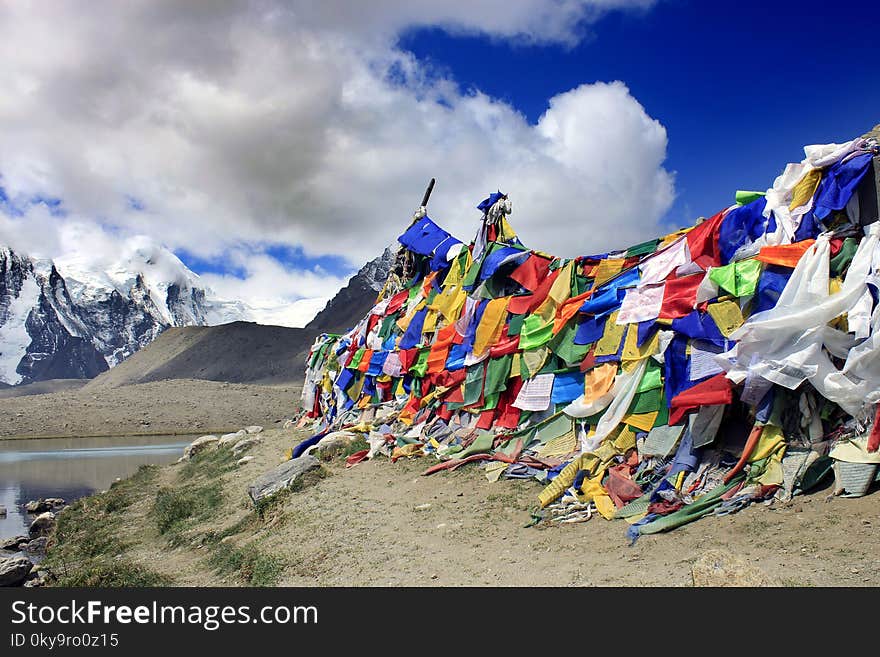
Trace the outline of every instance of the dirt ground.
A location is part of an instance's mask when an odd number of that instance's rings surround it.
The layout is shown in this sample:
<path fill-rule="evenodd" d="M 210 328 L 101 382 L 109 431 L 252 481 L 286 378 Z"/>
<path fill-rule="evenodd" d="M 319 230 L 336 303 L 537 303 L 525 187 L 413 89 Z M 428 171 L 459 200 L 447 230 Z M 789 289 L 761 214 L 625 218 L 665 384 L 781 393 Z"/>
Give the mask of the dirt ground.
<path fill-rule="evenodd" d="M 53 437 L 185 434 L 234 431 L 245 425 L 258 424 L 268 427 L 297 411 L 301 387 L 294 384 L 273 386 L 226 383 L 186 379 L 155 382 L 118 387 L 85 388 L 43 394 L 0 399 L 0 438 L 27 437 Z"/>
<path fill-rule="evenodd" d="M 183 464 L 166 465 L 117 519 L 124 540 L 131 545 L 124 557 L 161 573 L 172 583 L 187 586 L 237 585 L 244 582 L 237 572 L 221 574 L 208 562 L 214 548 L 204 540 L 212 532 L 227 530 L 229 547 L 253 547 L 283 563 L 277 584 L 297 586 L 602 586 L 691 586 L 693 562 L 711 549 L 727 551 L 783 586 L 880 586 L 880 509 L 876 492 L 860 499 L 829 498 L 831 487 L 784 505 L 752 506 L 732 516 L 706 518 L 666 534 L 644 536 L 631 548 L 625 537 L 626 523 L 596 517 L 584 524 L 526 527 L 541 486 L 536 480 L 488 482 L 478 464 L 425 477 L 420 474 L 435 461 L 425 458 L 392 463 L 381 457 L 346 470 L 340 457 L 324 465 L 326 476 L 284 498 L 278 507 L 254 526 L 243 522 L 254 510 L 245 492 L 248 483 L 281 460 L 283 451 L 308 435 L 305 431 L 273 429 L 263 433 L 263 442 L 249 452 L 255 460 L 221 474 L 222 502 L 209 518 L 189 523 L 174 548 L 157 530 L 152 508 L 158 488 L 198 484 L 182 484 Z M 248 527 L 242 532 L 229 531 L 237 523 Z"/>
<path fill-rule="evenodd" d="M 213 548 L 204 539 L 213 532 L 229 532 L 227 546 L 254 548 L 282 563 L 277 584 L 331 586 L 451 586 L 468 585 L 539 586 L 689 586 L 692 563 L 712 549 L 730 553 L 784 586 L 880 586 L 880 509 L 877 491 L 858 499 L 830 498 L 831 486 L 785 505 L 753 506 L 731 516 L 706 518 L 666 534 L 643 536 L 631 547 L 625 537 L 627 523 L 596 518 L 579 525 L 525 527 L 542 485 L 533 480 L 488 482 L 478 464 L 425 477 L 420 474 L 435 461 L 428 458 L 391 462 L 381 457 L 346 470 L 340 457 L 323 465 L 325 478 L 284 498 L 270 516 L 255 523 L 243 522 L 255 514 L 245 488 L 256 477 L 281 461 L 284 451 L 309 435 L 305 430 L 281 430 L 279 421 L 292 415 L 299 392 L 296 386 L 260 386 L 189 380 L 159 382 L 96 390 L 78 390 L 0 400 L 0 433 L 2 437 L 200 433 L 234 430 L 250 424 L 263 424 L 262 442 L 247 453 L 255 458 L 241 467 L 232 463 L 217 477 L 201 476 L 192 481 L 182 479 L 184 464 L 163 467 L 139 491 L 133 504 L 116 514 L 116 526 L 127 547 L 123 557 L 164 575 L 170 583 L 189 586 L 233 585 L 246 583 L 239 572 L 220 572 L 210 561 Z M 153 507 L 159 487 L 181 487 L 219 485 L 222 500 L 206 519 L 188 521 L 174 547 L 157 529 Z M 231 531 L 238 522 L 246 529 Z"/>

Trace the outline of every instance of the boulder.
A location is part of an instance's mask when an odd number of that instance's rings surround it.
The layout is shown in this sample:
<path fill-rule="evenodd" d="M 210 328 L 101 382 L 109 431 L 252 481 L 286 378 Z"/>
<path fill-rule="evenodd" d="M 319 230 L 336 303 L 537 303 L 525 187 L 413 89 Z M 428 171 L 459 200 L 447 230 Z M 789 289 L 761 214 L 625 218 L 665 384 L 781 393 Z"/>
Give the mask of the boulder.
<path fill-rule="evenodd" d="M 239 441 L 233 446 L 232 450 L 233 456 L 237 456 L 251 448 L 257 444 L 261 443 L 263 441 L 259 438 L 246 438 Z"/>
<path fill-rule="evenodd" d="M 240 430 L 232 433 L 223 434 L 220 438 L 217 444 L 217 448 L 221 448 L 229 446 L 235 443 L 240 440 L 248 434 L 245 430 Z"/>
<path fill-rule="evenodd" d="M 314 450 L 314 454 L 319 458 L 328 459 L 340 453 L 357 438 L 357 434 L 349 431 L 338 431 L 330 433 L 321 439 L 317 444 Z"/>
<path fill-rule="evenodd" d="M 31 554 L 45 554 L 48 541 L 48 537 L 44 536 L 39 537 L 29 541 L 24 548 L 25 551 Z"/>
<path fill-rule="evenodd" d="M 244 431 L 249 434 L 257 434 L 263 431 L 263 427 L 258 425 L 252 425 L 245 427 Z"/>
<path fill-rule="evenodd" d="M 37 514 L 52 510 L 52 505 L 46 500 L 42 498 L 38 500 L 32 500 L 25 503 L 24 507 L 26 512 L 30 514 Z"/>
<path fill-rule="evenodd" d="M 11 537 L 0 540 L 0 550 L 14 551 L 18 551 L 19 548 L 18 545 L 23 542 L 28 542 L 28 537 L 21 535 Z"/>
<path fill-rule="evenodd" d="M 66 505 L 66 501 L 62 498 L 52 497 L 47 499 L 46 497 L 45 502 L 53 507 L 62 507 Z"/>
<path fill-rule="evenodd" d="M 32 563 L 26 557 L 14 557 L 12 558 L 0 558 L 0 587 L 13 587 L 22 585 L 32 569 Z"/>
<path fill-rule="evenodd" d="M 236 463 L 239 466 L 245 465 L 247 463 L 253 460 L 255 458 L 252 456 L 250 454 L 239 459 Z"/>
<path fill-rule="evenodd" d="M 782 586 L 780 582 L 772 578 L 759 568 L 748 563 L 741 557 L 722 550 L 709 550 L 700 557 L 692 566 L 693 586 L 698 587 L 775 587 Z"/>
<path fill-rule="evenodd" d="M 306 473 L 319 467 L 321 462 L 310 455 L 305 455 L 282 463 L 259 477 L 249 485 L 247 490 L 248 494 L 255 503 L 293 485 L 294 482 Z"/>
<path fill-rule="evenodd" d="M 198 453 L 208 447 L 208 446 L 216 444 L 220 439 L 214 435 L 205 435 L 196 439 L 184 449 L 184 457 L 190 459 Z"/>
<path fill-rule="evenodd" d="M 31 539 L 37 538 L 41 536 L 46 536 L 54 526 L 56 518 L 55 514 L 51 512 L 44 512 L 36 517 L 31 524 L 29 530 L 29 534 Z"/>

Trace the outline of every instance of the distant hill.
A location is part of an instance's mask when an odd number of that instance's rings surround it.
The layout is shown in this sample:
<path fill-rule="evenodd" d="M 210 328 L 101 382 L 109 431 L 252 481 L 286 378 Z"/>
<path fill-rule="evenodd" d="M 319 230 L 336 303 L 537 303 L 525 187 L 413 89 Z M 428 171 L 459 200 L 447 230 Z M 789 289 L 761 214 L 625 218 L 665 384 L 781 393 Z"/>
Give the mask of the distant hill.
<path fill-rule="evenodd" d="M 389 249 L 381 256 L 366 264 L 305 328 L 289 328 L 240 321 L 214 326 L 169 327 L 150 343 L 114 367 L 104 372 L 87 384 L 86 389 L 112 387 L 170 379 L 199 379 L 237 383 L 281 384 L 299 382 L 303 375 L 305 358 L 315 337 L 324 332 L 336 333 L 346 330 L 369 311 L 388 275 L 395 256 Z"/>
<path fill-rule="evenodd" d="M 284 383 L 294 381 L 300 377 L 301 361 L 300 353 L 308 348 L 303 329 L 261 325 L 249 322 L 233 322 L 213 327 L 199 326 L 169 328 L 148 345 L 115 367 L 101 374 L 87 385 L 86 389 L 109 387 L 171 379 L 200 379 L 238 383 Z"/>

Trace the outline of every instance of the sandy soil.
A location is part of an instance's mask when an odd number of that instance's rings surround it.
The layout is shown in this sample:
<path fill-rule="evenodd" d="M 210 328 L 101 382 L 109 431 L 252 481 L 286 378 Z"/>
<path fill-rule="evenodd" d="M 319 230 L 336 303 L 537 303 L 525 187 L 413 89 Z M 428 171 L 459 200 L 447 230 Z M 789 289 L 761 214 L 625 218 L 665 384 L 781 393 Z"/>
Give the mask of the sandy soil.
<path fill-rule="evenodd" d="M 268 427 L 292 415 L 298 408 L 300 389 L 297 385 L 264 386 L 197 380 L 170 380 L 119 387 L 90 388 L 4 399 L 0 399 L 0 438 L 25 437 L 51 437 L 160 434 L 186 434 L 236 430 L 245 425 L 258 424 Z"/>
<path fill-rule="evenodd" d="M 230 538 L 233 545 L 255 544 L 261 551 L 284 558 L 281 585 L 430 586 L 487 585 L 521 586 L 554 585 L 690 586 L 692 563 L 712 548 L 731 553 L 782 585 L 817 586 L 880 586 L 880 513 L 876 493 L 859 499 L 828 498 L 830 487 L 785 505 L 753 506 L 733 516 L 707 518 L 666 534 L 641 537 L 631 548 L 625 538 L 626 522 L 596 518 L 578 525 L 525 527 L 541 486 L 537 481 L 487 481 L 477 465 L 426 477 L 419 474 L 435 461 L 424 458 L 392 464 L 385 458 L 345 469 L 340 458 L 325 465 L 327 476 L 314 485 L 291 494 L 270 520 Z M 208 564 L 209 547 L 199 547 L 203 533 L 232 526 L 252 509 L 245 488 L 254 477 L 278 463 L 284 450 L 308 435 L 301 431 L 275 429 L 263 433 L 263 442 L 249 452 L 255 460 L 221 476 L 225 501 L 211 519 L 187 527 L 185 547 L 169 548 L 150 517 L 151 503 L 159 486 L 180 485 L 181 465 L 166 466 L 144 491 L 141 499 L 122 513 L 123 537 L 134 545 L 126 556 L 166 575 L 175 583 L 188 586 L 233 585 L 240 583 L 235 576 L 218 577 Z"/>

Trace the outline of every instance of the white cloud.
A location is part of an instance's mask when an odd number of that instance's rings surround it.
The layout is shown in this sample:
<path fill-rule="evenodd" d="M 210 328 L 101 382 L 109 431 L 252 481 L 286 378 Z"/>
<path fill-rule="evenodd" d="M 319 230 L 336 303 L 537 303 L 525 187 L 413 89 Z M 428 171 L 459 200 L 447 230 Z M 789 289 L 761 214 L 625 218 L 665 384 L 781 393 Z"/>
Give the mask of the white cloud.
<path fill-rule="evenodd" d="M 184 248 L 201 257 L 233 257 L 245 268 L 247 278 L 205 276 L 219 292 L 248 300 L 326 297 L 344 281 L 317 270 L 290 271 L 252 248 L 270 241 L 301 246 L 309 255 L 340 254 L 355 268 L 376 255 L 405 228 L 429 177 L 439 180 L 430 204 L 430 216 L 467 241 L 474 233 L 480 216 L 473 206 L 498 187 L 512 196 L 514 224 L 527 246 L 570 256 L 625 246 L 656 234 L 658 221 L 674 200 L 673 176 L 663 168 L 667 134 L 620 82 L 586 84 L 548 99 L 547 111 L 534 126 L 508 104 L 477 92 L 462 94 L 454 80 L 433 78 L 416 59 L 394 46 L 401 30 L 424 25 L 518 41 L 574 44 L 600 14 L 614 9 L 647 9 L 652 0 L 508 0 L 501 2 L 383 0 L 369 3 L 257 2 L 210 3 L 147 0 L 128 2 L 11 2 L 0 5 L 0 176 L 0 183 L 12 197 L 51 196 L 63 199 L 68 217 L 51 216 L 44 206 L 33 206 L 23 218 L 0 214 L 0 239 L 51 257 L 73 249 L 106 249 L 121 235 L 148 234 L 173 249 Z M 133 210 L 132 197 L 144 206 Z"/>

